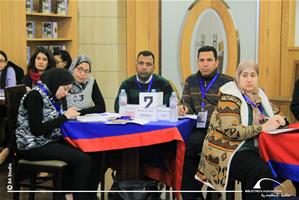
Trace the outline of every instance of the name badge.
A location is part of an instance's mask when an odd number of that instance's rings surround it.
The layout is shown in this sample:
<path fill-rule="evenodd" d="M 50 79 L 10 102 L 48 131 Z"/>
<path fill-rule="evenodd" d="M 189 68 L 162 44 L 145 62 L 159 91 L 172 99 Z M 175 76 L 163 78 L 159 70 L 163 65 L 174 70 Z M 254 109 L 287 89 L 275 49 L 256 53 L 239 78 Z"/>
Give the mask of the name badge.
<path fill-rule="evenodd" d="M 205 128 L 206 126 L 208 111 L 201 111 L 203 112 L 198 112 L 197 118 L 197 122 L 196 127 L 199 128 Z"/>

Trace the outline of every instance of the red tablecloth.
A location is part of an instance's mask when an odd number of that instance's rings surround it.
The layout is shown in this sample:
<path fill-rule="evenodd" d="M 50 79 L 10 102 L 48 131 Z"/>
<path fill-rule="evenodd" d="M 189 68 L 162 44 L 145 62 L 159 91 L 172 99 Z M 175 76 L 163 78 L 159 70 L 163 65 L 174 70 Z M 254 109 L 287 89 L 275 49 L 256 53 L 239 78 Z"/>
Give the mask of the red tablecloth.
<path fill-rule="evenodd" d="M 299 130 L 294 132 L 290 132 L 272 135 L 264 132 L 259 135 L 259 147 L 261 155 L 263 158 L 269 165 L 273 173 L 276 178 L 288 179 L 299 182 Z M 288 126 L 291 127 L 299 127 L 299 123 Z"/>
<path fill-rule="evenodd" d="M 66 141 L 85 152 L 101 151 L 121 149 L 146 146 L 174 141 L 178 142 L 175 155 L 175 159 L 168 162 L 168 170 L 164 170 L 159 168 L 155 168 L 151 167 L 146 169 L 146 175 L 154 179 L 159 180 L 174 188 L 176 190 L 180 190 L 181 186 L 183 162 L 184 162 L 185 145 L 184 140 L 187 140 L 188 136 L 195 125 L 195 120 L 183 119 L 185 120 L 180 120 L 176 123 L 166 122 L 152 122 L 142 126 L 137 124 L 115 125 L 107 125 L 103 123 L 91 122 L 87 123 L 83 123 L 76 121 L 69 121 L 63 124 L 61 128 Z"/>

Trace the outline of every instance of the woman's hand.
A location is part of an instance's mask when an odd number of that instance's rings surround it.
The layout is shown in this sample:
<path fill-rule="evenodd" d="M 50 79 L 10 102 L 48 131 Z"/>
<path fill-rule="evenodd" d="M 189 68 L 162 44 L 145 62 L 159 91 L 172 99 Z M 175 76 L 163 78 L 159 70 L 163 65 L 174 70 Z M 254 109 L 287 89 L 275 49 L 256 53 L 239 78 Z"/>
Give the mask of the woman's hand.
<path fill-rule="evenodd" d="M 68 108 L 67 111 L 64 112 L 64 114 L 67 118 L 68 119 L 76 119 L 76 117 L 80 115 L 80 111 L 79 113 L 75 107 L 70 107 L 72 108 Z"/>
<path fill-rule="evenodd" d="M 273 116 L 272 118 L 269 118 L 267 122 L 265 122 L 262 126 L 262 130 L 265 132 L 267 132 L 275 130 L 282 125 L 281 124 L 281 123 L 278 117 Z"/>
<path fill-rule="evenodd" d="M 283 117 L 280 115 L 275 115 L 273 118 L 280 123 L 280 126 L 285 126 L 286 125 L 286 121 L 285 121 L 284 117 Z"/>
<path fill-rule="evenodd" d="M 178 108 L 178 114 L 179 116 L 183 116 L 186 115 L 187 111 L 188 113 L 188 108 L 184 105 L 179 105 Z"/>

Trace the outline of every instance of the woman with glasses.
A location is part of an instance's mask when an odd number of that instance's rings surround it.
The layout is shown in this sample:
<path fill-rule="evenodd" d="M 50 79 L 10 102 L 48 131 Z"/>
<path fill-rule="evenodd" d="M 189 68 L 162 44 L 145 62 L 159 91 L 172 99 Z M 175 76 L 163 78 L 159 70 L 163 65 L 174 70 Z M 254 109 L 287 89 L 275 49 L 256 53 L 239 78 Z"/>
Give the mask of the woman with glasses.
<path fill-rule="evenodd" d="M 59 50 L 55 50 L 53 53 L 56 64 L 56 67 L 61 68 L 69 69 L 70 66 L 72 62 L 72 59 L 70 55 L 67 51 L 58 49 Z"/>
<path fill-rule="evenodd" d="M 67 96 L 67 107 L 76 107 L 82 115 L 90 113 L 101 113 L 106 111 L 105 104 L 103 97 L 101 93 L 98 85 L 95 79 L 90 75 L 91 71 L 91 61 L 88 57 L 84 55 L 80 55 L 73 61 L 69 69 L 73 76 L 75 80 L 72 88 Z"/>
<path fill-rule="evenodd" d="M 5 52 L 1 50 L 0 51 L 0 97 L 4 97 L 4 89 L 5 87 L 14 86 L 16 85 L 16 76 L 15 71 L 12 66 L 7 65 L 7 56 Z M 1 130 L 0 134 L 0 138 L 3 138 L 3 141 L 1 141 L 1 146 L 6 148 L 3 148 L 0 154 L 0 165 L 4 162 L 9 154 L 9 149 L 7 146 L 9 142 L 9 136 L 5 134 L 4 125 L 4 119 L 6 115 L 6 109 L 5 105 L 1 105 L 0 108 L 0 121 L 1 125 L 0 126 Z"/>
<path fill-rule="evenodd" d="M 54 67 L 55 67 L 55 63 L 53 55 L 50 51 L 42 47 L 39 47 L 31 57 L 29 63 L 27 67 L 27 73 L 24 78 L 23 81 L 23 82 L 27 87 L 27 89 L 29 89 L 36 85 L 36 84 L 40 79 L 41 74 L 45 71 Z"/>

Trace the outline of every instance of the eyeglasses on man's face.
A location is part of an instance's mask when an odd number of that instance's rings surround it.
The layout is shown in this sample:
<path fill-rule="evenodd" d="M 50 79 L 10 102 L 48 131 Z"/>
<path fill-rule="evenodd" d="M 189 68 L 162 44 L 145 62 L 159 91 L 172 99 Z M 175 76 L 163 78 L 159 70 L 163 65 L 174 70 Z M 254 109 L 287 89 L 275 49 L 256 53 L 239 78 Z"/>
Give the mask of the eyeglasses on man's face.
<path fill-rule="evenodd" d="M 61 61 L 57 60 L 56 63 L 57 64 L 64 62 L 63 60 L 59 60 Z"/>
<path fill-rule="evenodd" d="M 90 69 L 85 69 L 79 66 L 79 67 L 74 68 L 80 73 L 84 73 L 83 72 L 86 74 L 90 73 Z"/>

